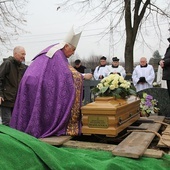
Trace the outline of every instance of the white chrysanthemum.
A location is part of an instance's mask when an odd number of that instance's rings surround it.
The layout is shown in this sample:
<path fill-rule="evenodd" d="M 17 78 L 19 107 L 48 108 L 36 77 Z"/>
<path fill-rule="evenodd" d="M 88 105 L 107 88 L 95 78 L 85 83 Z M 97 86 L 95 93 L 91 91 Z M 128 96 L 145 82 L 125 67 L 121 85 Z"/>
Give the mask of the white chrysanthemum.
<path fill-rule="evenodd" d="M 111 74 L 107 77 L 109 77 L 113 80 L 115 77 L 115 75 L 114 74 Z"/>
<path fill-rule="evenodd" d="M 105 81 L 105 79 L 104 78 L 99 82 L 104 83 Z"/>
<path fill-rule="evenodd" d="M 105 87 L 109 87 L 109 83 L 107 82 L 105 82 L 104 85 Z"/>
<path fill-rule="evenodd" d="M 110 83 L 113 79 L 110 77 L 108 77 L 107 82 Z"/>
<path fill-rule="evenodd" d="M 120 77 L 118 74 L 114 74 L 115 76 L 114 75 L 114 80 L 119 80 L 119 76 Z"/>
<path fill-rule="evenodd" d="M 115 79 L 116 77 L 118 79 L 120 76 L 117 74 L 113 74 Z"/>
<path fill-rule="evenodd" d="M 130 88 L 131 84 L 131 83 L 126 81 L 127 87 L 128 88 Z"/>
<path fill-rule="evenodd" d="M 118 88 L 119 87 L 117 79 L 116 81 L 112 81 L 112 84 L 110 84 L 116 87 L 114 88 Z"/>
<path fill-rule="evenodd" d="M 103 88 L 103 84 L 101 83 L 100 82 L 97 86 L 98 89 L 102 89 Z"/>
<path fill-rule="evenodd" d="M 110 90 L 115 90 L 113 89 L 118 88 L 116 87 L 112 84 L 111 86 L 110 84 L 110 88 L 109 86 Z"/>
<path fill-rule="evenodd" d="M 107 77 L 105 77 L 102 82 L 102 83 L 109 82 L 109 78 Z"/>
<path fill-rule="evenodd" d="M 120 83 L 120 87 L 127 89 L 130 88 L 130 82 L 124 81 L 121 85 Z"/>
<path fill-rule="evenodd" d="M 120 83 L 124 82 L 124 78 L 121 76 L 119 76 L 119 81 Z"/>
<path fill-rule="evenodd" d="M 153 86 L 156 86 L 158 84 L 155 82 L 154 81 Z"/>

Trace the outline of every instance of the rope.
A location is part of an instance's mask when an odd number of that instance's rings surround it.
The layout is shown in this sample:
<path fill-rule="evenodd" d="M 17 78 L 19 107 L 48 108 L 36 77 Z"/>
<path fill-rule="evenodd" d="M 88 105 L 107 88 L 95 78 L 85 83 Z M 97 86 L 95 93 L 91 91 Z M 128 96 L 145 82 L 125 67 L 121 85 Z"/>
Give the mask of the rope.
<path fill-rule="evenodd" d="M 164 138 L 157 132 L 149 130 L 128 130 L 128 132 L 142 132 L 153 133 L 158 137 L 160 138 L 160 142 L 161 142 L 168 147 L 170 147 L 170 145 L 166 143 Z M 154 121 L 154 123 L 159 123 L 164 125 L 169 126 L 169 124 L 161 121 Z M 170 135 L 170 132 L 162 132 L 162 135 Z"/>
<path fill-rule="evenodd" d="M 170 135 L 170 132 L 162 132 L 163 135 Z"/>
<path fill-rule="evenodd" d="M 161 121 L 154 121 L 154 123 L 159 123 L 167 126 L 170 125 L 166 123 Z"/>
<path fill-rule="evenodd" d="M 169 124 L 161 121 L 154 121 L 155 123 L 159 123 L 164 125 L 169 126 Z M 162 132 L 162 135 L 170 135 L 170 132 L 164 132 L 166 131 Z"/>
<path fill-rule="evenodd" d="M 168 147 L 170 147 L 170 145 L 165 142 L 161 135 L 157 132 L 150 130 L 128 130 L 128 132 L 140 132 L 153 133 L 160 138 L 160 142 L 161 142 Z"/>

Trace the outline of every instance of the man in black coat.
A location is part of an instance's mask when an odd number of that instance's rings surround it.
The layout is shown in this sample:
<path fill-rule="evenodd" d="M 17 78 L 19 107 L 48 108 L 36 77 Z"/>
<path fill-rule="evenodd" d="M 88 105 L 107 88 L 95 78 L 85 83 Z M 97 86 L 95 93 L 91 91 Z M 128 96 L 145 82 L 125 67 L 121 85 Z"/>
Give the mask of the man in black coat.
<path fill-rule="evenodd" d="M 166 51 L 163 59 L 162 60 L 161 59 L 159 63 L 160 65 L 163 69 L 163 75 L 162 79 L 167 81 L 167 86 L 169 95 L 170 97 L 170 44 L 169 45 Z M 170 39 L 169 37 L 168 39 L 167 39 L 169 43 L 170 43 Z"/>
<path fill-rule="evenodd" d="M 79 72 L 81 73 L 85 73 L 85 71 L 86 67 L 81 64 L 81 60 L 77 59 L 76 61 L 75 59 L 75 64 L 74 68 Z"/>
<path fill-rule="evenodd" d="M 0 109 L 2 121 L 2 124 L 8 126 L 11 116 L 15 101 L 18 88 L 20 81 L 26 69 L 26 65 L 21 62 L 25 61 L 25 57 L 26 53 L 24 47 L 20 46 L 18 46 L 14 48 L 13 52 L 13 56 L 11 56 L 7 58 L 5 58 L 3 62 L 0 66 Z"/>

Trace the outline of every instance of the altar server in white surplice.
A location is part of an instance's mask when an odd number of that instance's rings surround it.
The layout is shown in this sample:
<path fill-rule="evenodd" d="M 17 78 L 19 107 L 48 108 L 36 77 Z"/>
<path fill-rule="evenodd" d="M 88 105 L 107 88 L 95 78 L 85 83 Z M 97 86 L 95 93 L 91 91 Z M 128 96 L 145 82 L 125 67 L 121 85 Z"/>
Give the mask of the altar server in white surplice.
<path fill-rule="evenodd" d="M 126 74 L 126 72 L 123 66 L 119 65 L 119 59 L 117 57 L 113 57 L 112 60 L 112 65 L 110 65 L 108 66 L 108 70 L 109 74 L 117 74 L 125 78 Z"/>
<path fill-rule="evenodd" d="M 155 78 L 155 73 L 152 65 L 150 65 L 147 63 L 147 59 L 144 57 L 143 56 L 140 60 L 140 65 L 137 65 L 134 70 L 132 74 L 132 77 L 133 83 L 135 87 L 137 92 L 142 90 L 144 89 L 151 88 L 154 86 L 152 85 Z"/>
<path fill-rule="evenodd" d="M 108 76 L 108 71 L 107 67 L 109 67 L 105 64 L 107 64 L 106 59 L 108 59 L 104 56 L 103 55 L 100 59 L 100 65 L 95 68 L 94 75 L 95 80 L 99 80 L 103 79 L 103 78 Z"/>

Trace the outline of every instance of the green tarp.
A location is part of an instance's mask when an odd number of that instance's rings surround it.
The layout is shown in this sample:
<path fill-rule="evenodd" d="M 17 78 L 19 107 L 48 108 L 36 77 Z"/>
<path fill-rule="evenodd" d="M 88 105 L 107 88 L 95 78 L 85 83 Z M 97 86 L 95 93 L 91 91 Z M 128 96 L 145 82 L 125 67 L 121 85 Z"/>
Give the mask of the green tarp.
<path fill-rule="evenodd" d="M 139 159 L 135 159 L 113 156 L 111 152 L 101 151 L 97 151 L 81 149 L 77 149 L 61 147 L 57 147 L 44 143 L 33 137 L 24 133 L 2 125 L 0 125 L 0 170 L 45 170 L 51 169 L 56 170 L 170 170 L 170 155 L 164 155 L 161 159 L 149 158 L 143 157 Z"/>

